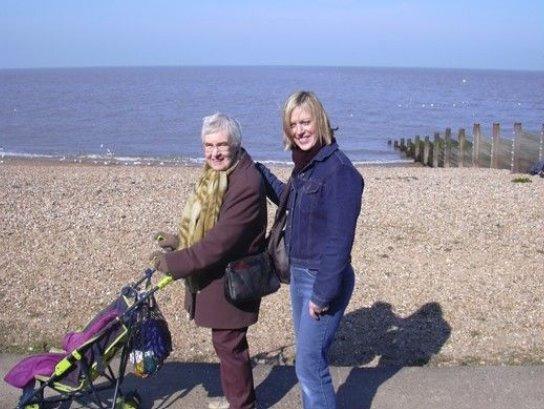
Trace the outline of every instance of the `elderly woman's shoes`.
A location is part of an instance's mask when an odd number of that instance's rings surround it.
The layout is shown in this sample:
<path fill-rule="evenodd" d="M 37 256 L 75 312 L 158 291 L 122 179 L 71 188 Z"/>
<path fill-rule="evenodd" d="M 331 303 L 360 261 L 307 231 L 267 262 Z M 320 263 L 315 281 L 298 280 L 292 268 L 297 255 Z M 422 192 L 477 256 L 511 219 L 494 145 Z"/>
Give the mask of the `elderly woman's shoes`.
<path fill-rule="evenodd" d="M 208 409 L 229 409 L 230 406 L 227 400 L 224 396 L 219 396 L 221 397 L 216 397 L 208 399 Z"/>

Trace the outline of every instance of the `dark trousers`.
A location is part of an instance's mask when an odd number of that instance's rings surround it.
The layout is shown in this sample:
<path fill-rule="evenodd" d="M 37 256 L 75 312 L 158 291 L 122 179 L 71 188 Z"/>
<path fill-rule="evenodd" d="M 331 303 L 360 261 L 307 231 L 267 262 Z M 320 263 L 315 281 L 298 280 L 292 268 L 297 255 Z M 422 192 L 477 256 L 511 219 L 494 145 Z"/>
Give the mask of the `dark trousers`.
<path fill-rule="evenodd" d="M 252 370 L 249 354 L 249 350 L 246 336 L 247 332 L 247 328 L 239 329 L 212 329 L 212 340 L 214 348 L 220 361 L 220 375 L 223 392 L 230 405 L 230 409 L 253 409 L 255 406 L 255 394 Z"/>

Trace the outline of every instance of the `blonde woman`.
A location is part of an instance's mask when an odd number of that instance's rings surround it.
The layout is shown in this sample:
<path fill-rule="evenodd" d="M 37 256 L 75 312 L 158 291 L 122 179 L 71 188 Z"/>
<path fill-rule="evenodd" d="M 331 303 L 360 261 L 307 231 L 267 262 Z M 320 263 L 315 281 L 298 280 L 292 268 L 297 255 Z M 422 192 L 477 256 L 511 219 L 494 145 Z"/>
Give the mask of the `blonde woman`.
<path fill-rule="evenodd" d="M 350 263 L 356 223 L 360 211 L 364 183 L 362 177 L 336 143 L 327 115 L 320 101 L 312 92 L 300 91 L 288 97 L 283 109 L 283 141 L 286 148 L 291 150 L 294 165 L 287 204 L 288 214 L 285 236 L 285 241 L 290 263 L 292 315 L 296 340 L 296 372 L 300 385 L 304 409 L 336 408 L 337 404 L 329 369 L 327 354 L 352 293 L 354 285 L 354 273 Z M 277 204 L 286 185 L 279 180 L 263 164 L 256 164 L 266 181 L 267 196 Z"/>

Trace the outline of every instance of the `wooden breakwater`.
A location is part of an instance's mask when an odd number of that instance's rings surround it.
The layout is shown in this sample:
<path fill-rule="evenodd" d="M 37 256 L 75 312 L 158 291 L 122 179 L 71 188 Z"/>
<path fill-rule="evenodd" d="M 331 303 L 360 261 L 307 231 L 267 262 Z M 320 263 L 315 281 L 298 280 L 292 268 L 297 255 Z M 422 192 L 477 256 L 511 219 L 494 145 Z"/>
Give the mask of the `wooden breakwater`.
<path fill-rule="evenodd" d="M 515 173 L 528 173 L 536 162 L 544 159 L 544 123 L 539 134 L 524 132 L 521 123 L 515 123 L 513 138 L 501 138 L 501 128 L 499 123 L 493 123 L 491 131 L 491 137 L 487 137 L 483 135 L 480 124 L 473 124 L 472 138 L 467 138 L 465 129 L 460 128 L 454 137 L 450 128 L 446 128 L 444 132 L 435 132 L 432 139 L 428 136 L 422 137 L 417 135 L 413 138 L 402 138 L 398 140 L 391 140 L 387 142 L 407 157 L 426 166 L 435 167 L 483 167 L 501 169 L 509 169 Z"/>

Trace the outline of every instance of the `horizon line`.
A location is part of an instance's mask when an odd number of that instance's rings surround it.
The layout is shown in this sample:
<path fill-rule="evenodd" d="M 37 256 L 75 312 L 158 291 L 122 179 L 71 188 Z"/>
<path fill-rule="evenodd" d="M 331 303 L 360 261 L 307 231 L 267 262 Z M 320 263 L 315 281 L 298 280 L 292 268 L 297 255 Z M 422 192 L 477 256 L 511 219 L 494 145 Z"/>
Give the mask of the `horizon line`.
<path fill-rule="evenodd" d="M 218 68 L 293 68 L 356 68 L 379 69 L 400 69 L 445 70 L 487 71 L 521 72 L 544 73 L 544 68 L 540 69 L 518 68 L 482 68 L 466 67 L 414 66 L 360 65 L 323 65 L 285 64 L 217 64 L 213 65 L 209 64 L 182 64 L 176 65 L 172 64 L 142 65 L 127 65 L 121 64 L 117 65 L 86 65 L 46 66 L 24 66 L 0 67 L 0 70 L 35 70 L 58 69 L 84 69 L 107 68 Z"/>

